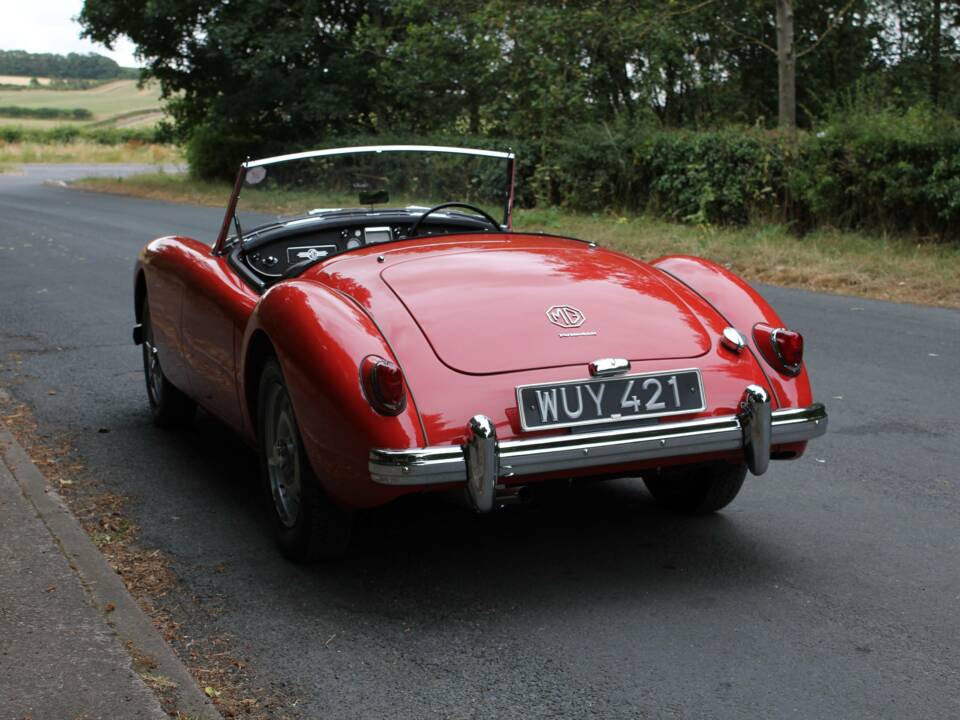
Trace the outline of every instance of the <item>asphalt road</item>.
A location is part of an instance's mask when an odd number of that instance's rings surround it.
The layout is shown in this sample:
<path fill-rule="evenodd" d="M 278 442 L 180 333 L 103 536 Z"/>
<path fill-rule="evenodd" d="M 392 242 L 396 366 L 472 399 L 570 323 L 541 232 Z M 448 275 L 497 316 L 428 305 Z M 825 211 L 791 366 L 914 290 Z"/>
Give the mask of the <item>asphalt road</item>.
<path fill-rule="evenodd" d="M 228 634 L 261 683 L 284 696 L 303 718 L 673 718 L 955 718 L 960 716 L 960 348 L 960 312 L 763 287 L 788 324 L 804 332 L 816 396 L 830 409 L 830 432 L 799 461 L 773 464 L 767 476 L 749 480 L 735 504 L 713 518 L 685 519 L 658 510 L 637 481 L 602 484 L 537 507 L 521 507 L 482 518 L 437 502 L 407 502 L 365 516 L 351 557 L 337 566 L 294 567 L 281 560 L 271 543 L 252 474 L 253 456 L 211 419 L 201 415 L 193 431 L 163 432 L 151 426 L 141 376 L 139 350 L 130 343 L 132 265 L 139 248 L 152 236 L 176 232 L 210 240 L 222 217 L 216 210 L 92 194 L 39 183 L 40 177 L 85 174 L 83 169 L 29 169 L 25 175 L 0 177 L 0 379 L 34 408 L 43 432 L 69 440 L 101 485 L 130 495 L 129 514 L 142 529 L 141 542 L 171 554 L 182 587 L 165 602 L 189 637 Z"/>

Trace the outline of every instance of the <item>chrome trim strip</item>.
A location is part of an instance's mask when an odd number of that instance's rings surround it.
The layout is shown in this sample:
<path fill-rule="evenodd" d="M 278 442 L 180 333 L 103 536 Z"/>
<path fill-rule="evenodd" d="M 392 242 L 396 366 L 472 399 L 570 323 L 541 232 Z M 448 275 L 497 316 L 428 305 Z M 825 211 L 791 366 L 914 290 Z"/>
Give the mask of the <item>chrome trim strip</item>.
<path fill-rule="evenodd" d="M 588 366 L 591 376 L 596 377 L 600 377 L 613 376 L 629 372 L 631 368 L 631 364 L 629 360 L 622 358 L 600 358 L 590 362 Z"/>
<path fill-rule="evenodd" d="M 662 458 L 741 450 L 744 446 L 744 420 L 739 414 L 712 418 L 576 434 L 498 441 L 499 477 L 510 477 Z M 468 480 L 464 450 L 458 446 L 447 445 L 426 448 L 401 450 L 375 449 L 370 452 L 368 465 L 372 480 L 379 484 L 405 486 L 462 483 Z M 771 412 L 770 445 L 779 445 L 809 440 L 823 435 L 827 428 L 827 415 L 824 405 L 817 403 L 808 407 L 779 410 Z"/>
<path fill-rule="evenodd" d="M 483 156 L 513 160 L 515 156 L 513 153 L 488 150 L 443 146 L 406 145 L 383 145 L 379 146 L 362 146 L 316 150 L 245 161 L 241 166 L 247 169 L 286 161 L 319 157 L 359 153 L 389 152 L 404 151 L 426 151 Z"/>

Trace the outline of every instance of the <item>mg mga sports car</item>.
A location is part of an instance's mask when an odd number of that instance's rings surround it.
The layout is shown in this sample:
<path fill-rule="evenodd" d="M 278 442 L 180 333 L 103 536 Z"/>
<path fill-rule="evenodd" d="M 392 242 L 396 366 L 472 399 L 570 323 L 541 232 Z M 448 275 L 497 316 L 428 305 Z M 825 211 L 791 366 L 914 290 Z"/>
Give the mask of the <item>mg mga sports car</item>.
<path fill-rule="evenodd" d="M 150 241 L 135 264 L 135 342 L 142 344 L 148 400 L 156 423 L 165 426 L 182 423 L 199 404 L 258 449 L 264 486 L 281 550 L 293 561 L 339 554 L 349 541 L 352 512 L 417 492 L 462 491 L 479 513 L 496 508 L 500 496 L 547 480 L 641 476 L 654 499 L 672 511 L 713 513 L 734 500 L 748 471 L 760 476 L 772 460 L 796 459 L 828 425 L 824 405 L 814 402 L 803 360 L 803 341 L 746 282 L 709 260 L 677 255 L 644 262 L 579 239 L 511 230 L 516 161 L 512 153 L 447 147 L 380 146 L 317 150 L 242 163 L 218 236 L 213 242 L 174 236 Z"/>

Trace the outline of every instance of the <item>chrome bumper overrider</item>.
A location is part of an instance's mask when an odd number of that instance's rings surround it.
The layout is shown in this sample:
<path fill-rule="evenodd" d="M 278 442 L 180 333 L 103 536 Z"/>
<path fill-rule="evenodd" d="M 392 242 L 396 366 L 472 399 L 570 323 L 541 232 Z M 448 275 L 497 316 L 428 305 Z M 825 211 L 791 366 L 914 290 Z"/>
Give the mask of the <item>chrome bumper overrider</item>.
<path fill-rule="evenodd" d="M 408 450 L 375 449 L 370 452 L 369 468 L 373 482 L 389 485 L 431 485 L 466 481 L 469 494 L 478 510 L 485 511 L 492 507 L 498 479 L 657 459 L 742 450 L 750 471 L 759 476 L 767 469 L 771 446 L 808 440 L 823 435 L 827 428 L 827 415 L 824 405 L 818 403 L 802 408 L 771 411 L 769 397 L 762 387 L 751 385 L 745 390 L 738 414 L 705 419 L 546 437 L 498 441 L 493 423 L 483 415 L 474 416 L 467 424 L 468 440 L 463 446 L 440 446 Z"/>

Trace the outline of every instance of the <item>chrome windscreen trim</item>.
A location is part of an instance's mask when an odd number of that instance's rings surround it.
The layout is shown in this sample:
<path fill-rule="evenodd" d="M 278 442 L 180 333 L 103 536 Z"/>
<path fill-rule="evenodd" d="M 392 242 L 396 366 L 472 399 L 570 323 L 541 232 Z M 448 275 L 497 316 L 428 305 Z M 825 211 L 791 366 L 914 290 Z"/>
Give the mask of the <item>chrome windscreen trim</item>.
<path fill-rule="evenodd" d="M 480 149 L 443 146 L 403 145 L 380 145 L 376 146 L 359 146 L 313 150 L 246 161 L 242 166 L 247 169 L 292 160 L 350 154 L 390 152 L 410 151 L 433 152 L 481 156 L 505 159 L 512 159 L 516 156 L 510 152 L 495 151 Z"/>
<path fill-rule="evenodd" d="M 669 457 L 678 457 L 744 449 L 744 420 L 738 414 L 690 421 L 604 430 L 595 432 L 498 441 L 498 476 L 503 478 L 634 462 Z M 447 445 L 416 449 L 397 450 L 375 449 L 370 452 L 368 465 L 372 480 L 379 484 L 404 486 L 465 483 L 467 479 L 465 452 L 461 446 Z M 770 442 L 773 446 L 809 440 L 823 435 L 827 428 L 827 415 L 824 405 L 817 403 L 808 407 L 772 411 L 771 416 Z"/>

